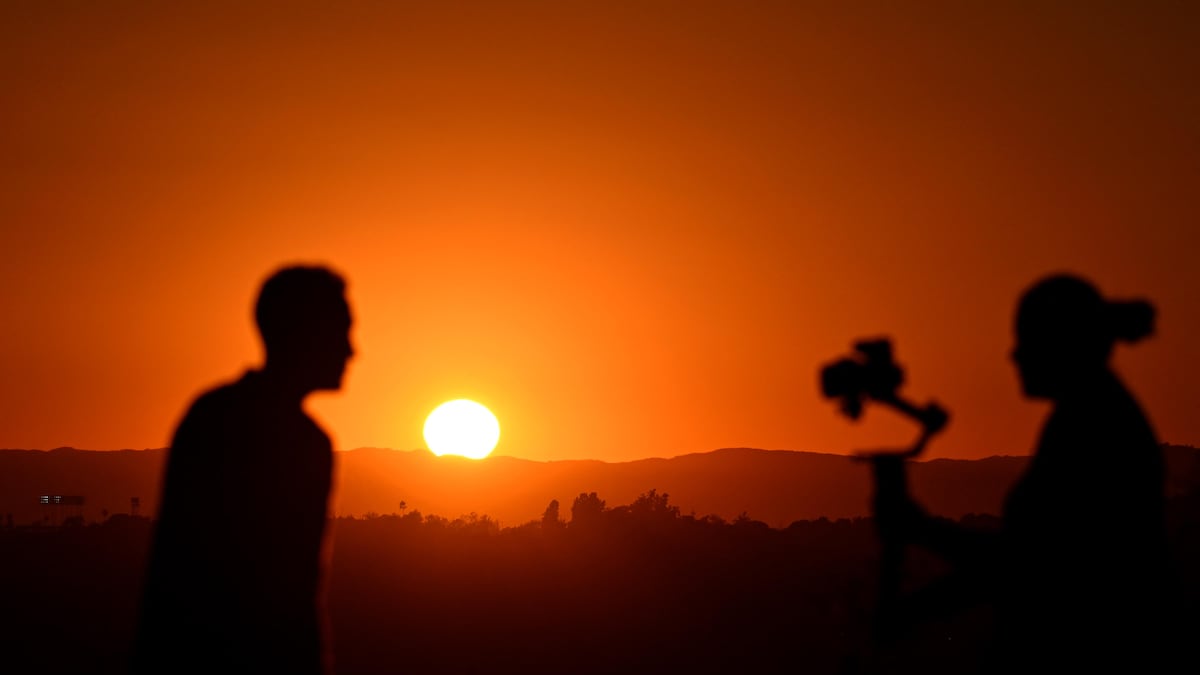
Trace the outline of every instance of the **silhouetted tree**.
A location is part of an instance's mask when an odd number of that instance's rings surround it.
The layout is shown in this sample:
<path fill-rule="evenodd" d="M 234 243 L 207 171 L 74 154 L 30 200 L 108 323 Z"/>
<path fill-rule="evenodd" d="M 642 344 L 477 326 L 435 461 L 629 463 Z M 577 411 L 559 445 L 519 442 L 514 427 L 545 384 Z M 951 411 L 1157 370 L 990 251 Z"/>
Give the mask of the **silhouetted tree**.
<path fill-rule="evenodd" d="M 572 519 L 572 525 L 581 524 L 591 524 L 599 521 L 605 509 L 606 502 L 598 497 L 596 492 L 582 493 L 575 499 L 571 509 Z"/>
<path fill-rule="evenodd" d="M 483 516 L 462 516 L 456 525 L 411 510 L 401 517 L 337 517 L 337 555 L 332 558 L 332 619 L 339 646 L 339 675 L 366 675 L 382 672 L 459 673 L 520 672 L 524 675 L 660 675 L 664 672 L 835 675 L 918 673 L 922 675 L 982 675 L 977 654 L 994 628 L 991 613 L 964 614 L 917 629 L 897 647 L 880 652 L 882 669 L 872 670 L 865 645 L 873 614 L 877 553 L 876 532 L 872 518 L 799 520 L 782 529 L 724 523 L 717 516 L 682 516 L 642 528 L 626 506 L 604 507 L 597 527 L 546 537 L 536 510 L 527 523 L 479 534 Z M 113 672 L 126 649 L 134 622 L 132 605 L 151 526 L 150 520 L 115 512 L 104 526 L 37 532 L 0 530 L 0 579 L 21 581 L 5 585 L 0 625 L 4 672 Z M 1200 503 L 1178 503 L 1172 530 L 1190 609 L 1200 600 Z M 946 565 L 935 556 L 912 555 L 905 570 L 915 588 L 946 574 Z M 1180 630 L 1196 635 L 1194 610 L 1180 614 Z M 998 517 L 964 516 L 961 524 L 997 521 Z M 77 580 L 104 579 L 81 593 Z M 463 648 L 463 630 L 472 631 L 471 649 Z M 1024 672 L 1044 672 L 1032 664 Z"/>
<path fill-rule="evenodd" d="M 631 513 L 638 516 L 666 518 L 676 518 L 679 514 L 679 508 L 675 506 L 669 506 L 669 493 L 658 494 L 656 489 L 652 489 L 640 495 L 629 507 Z"/>
<path fill-rule="evenodd" d="M 765 522 L 756 520 L 750 517 L 746 511 L 742 511 L 733 521 L 733 525 L 740 528 L 756 528 L 762 530 L 769 529 L 769 525 Z"/>
<path fill-rule="evenodd" d="M 541 524 L 544 529 L 551 529 L 561 527 L 562 523 L 560 519 L 560 508 L 558 500 L 554 499 L 549 503 L 542 516 Z"/>
<path fill-rule="evenodd" d="M 470 513 L 459 517 L 449 523 L 449 527 L 459 531 L 483 535 L 499 533 L 499 522 L 486 515 L 480 515 L 475 512 Z"/>

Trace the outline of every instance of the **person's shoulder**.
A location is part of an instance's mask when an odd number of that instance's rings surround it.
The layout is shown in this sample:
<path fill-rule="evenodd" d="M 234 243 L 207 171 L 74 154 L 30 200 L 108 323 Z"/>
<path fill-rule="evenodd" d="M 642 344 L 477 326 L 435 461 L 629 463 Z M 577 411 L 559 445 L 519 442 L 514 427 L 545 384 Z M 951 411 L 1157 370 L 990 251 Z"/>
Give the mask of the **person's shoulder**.
<path fill-rule="evenodd" d="M 218 382 L 205 389 L 198 394 L 192 403 L 192 407 L 220 405 L 242 397 L 250 387 L 254 375 L 250 370 L 237 377 Z"/>
<path fill-rule="evenodd" d="M 326 429 L 312 415 L 307 412 L 302 412 L 302 416 L 305 426 L 308 427 L 310 436 L 327 450 L 332 451 L 332 440 L 330 435 Z"/>
<path fill-rule="evenodd" d="M 227 428 L 231 417 L 236 415 L 236 410 L 240 407 L 238 400 L 243 396 L 240 392 L 245 375 L 237 378 L 219 382 L 202 391 L 189 402 L 175 426 L 171 439 L 172 457 L 183 452 L 191 453 L 186 449 L 191 446 L 208 446 L 215 435 L 219 434 L 221 429 Z"/>
<path fill-rule="evenodd" d="M 252 371 L 248 371 L 237 377 L 219 382 L 202 391 L 188 405 L 184 416 L 185 420 L 193 418 L 208 418 L 225 415 L 232 411 L 243 407 L 252 387 L 251 381 L 253 377 Z"/>
<path fill-rule="evenodd" d="M 1063 406 L 1059 414 L 1053 416 L 1075 441 L 1085 443 L 1092 448 L 1122 457 L 1132 450 L 1140 453 L 1147 447 L 1157 447 L 1158 443 L 1152 424 L 1134 394 L 1115 376 L 1090 390 L 1087 397 L 1071 406 Z"/>
<path fill-rule="evenodd" d="M 1101 414 L 1107 424 L 1104 432 L 1109 434 L 1120 433 L 1138 440 L 1147 441 L 1157 447 L 1156 433 L 1144 408 L 1133 392 L 1122 382 L 1114 376 L 1109 395 L 1111 403 Z"/>

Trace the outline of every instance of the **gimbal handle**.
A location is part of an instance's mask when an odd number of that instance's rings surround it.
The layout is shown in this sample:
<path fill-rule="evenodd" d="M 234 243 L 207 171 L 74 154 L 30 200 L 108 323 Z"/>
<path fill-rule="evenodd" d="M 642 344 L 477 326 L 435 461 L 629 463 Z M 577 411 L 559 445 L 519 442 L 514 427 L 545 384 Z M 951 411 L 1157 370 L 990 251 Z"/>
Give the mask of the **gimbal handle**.
<path fill-rule="evenodd" d="M 915 420 L 921 425 L 922 431 L 916 442 L 910 448 L 899 450 L 860 451 L 855 454 L 856 458 L 869 460 L 878 457 L 898 457 L 904 459 L 914 458 L 921 454 L 932 437 L 944 429 L 949 419 L 949 413 L 932 401 L 924 406 L 919 406 L 897 395 L 871 399 L 897 410 L 902 414 Z"/>

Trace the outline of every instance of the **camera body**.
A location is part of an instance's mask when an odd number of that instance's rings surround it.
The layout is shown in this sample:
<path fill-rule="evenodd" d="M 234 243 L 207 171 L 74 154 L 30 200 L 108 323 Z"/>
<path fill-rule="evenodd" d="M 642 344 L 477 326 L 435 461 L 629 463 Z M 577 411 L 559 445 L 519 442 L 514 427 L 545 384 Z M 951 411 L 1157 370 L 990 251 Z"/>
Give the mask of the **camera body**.
<path fill-rule="evenodd" d="M 855 342 L 855 354 L 827 365 L 821 371 L 821 386 L 824 397 L 840 399 L 842 411 L 852 419 L 856 419 L 861 415 L 866 399 L 893 402 L 897 400 L 897 391 L 904 379 L 903 370 L 894 362 L 891 341 L 882 338 Z"/>

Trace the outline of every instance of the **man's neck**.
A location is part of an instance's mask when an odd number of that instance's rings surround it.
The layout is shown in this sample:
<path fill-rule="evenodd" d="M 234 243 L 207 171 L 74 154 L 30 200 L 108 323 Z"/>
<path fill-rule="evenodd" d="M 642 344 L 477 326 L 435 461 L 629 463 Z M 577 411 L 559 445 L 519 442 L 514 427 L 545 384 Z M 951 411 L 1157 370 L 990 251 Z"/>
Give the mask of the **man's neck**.
<path fill-rule="evenodd" d="M 275 363 L 268 361 L 262 368 L 256 371 L 263 386 L 284 402 L 299 408 L 303 401 L 312 391 L 311 387 L 304 384 L 301 378 L 297 376 L 295 369 L 281 367 Z"/>

